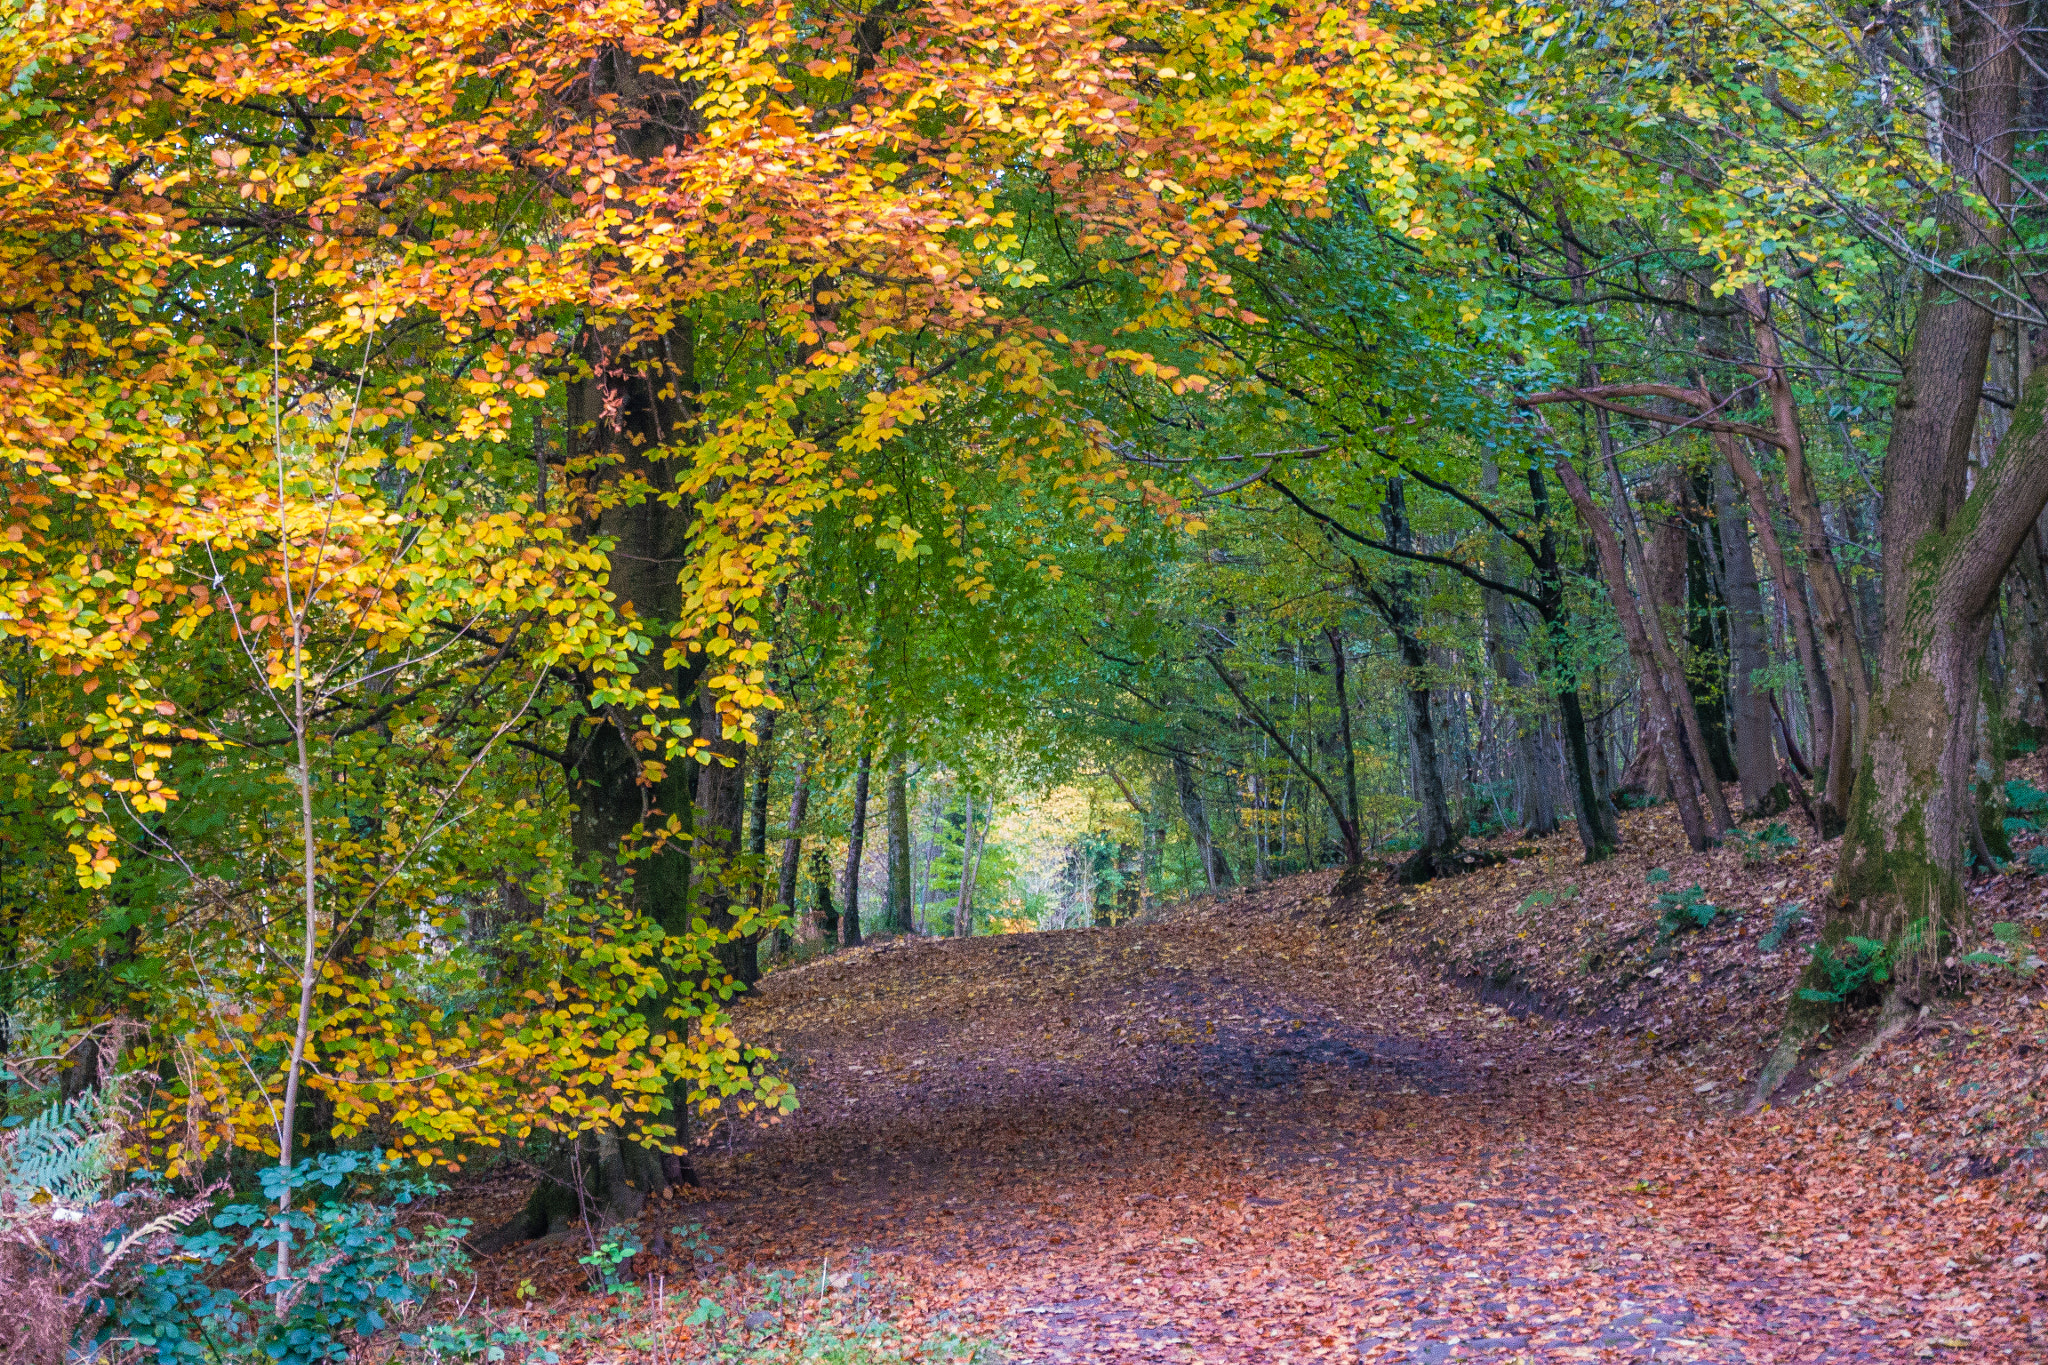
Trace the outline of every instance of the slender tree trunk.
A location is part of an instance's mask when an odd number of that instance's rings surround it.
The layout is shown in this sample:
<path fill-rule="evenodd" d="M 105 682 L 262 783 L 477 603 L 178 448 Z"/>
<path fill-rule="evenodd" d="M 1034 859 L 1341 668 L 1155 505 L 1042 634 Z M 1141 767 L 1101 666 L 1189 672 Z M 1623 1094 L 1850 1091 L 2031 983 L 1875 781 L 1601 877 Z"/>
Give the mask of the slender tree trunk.
<path fill-rule="evenodd" d="M 812 850 L 811 882 L 813 897 L 809 918 L 813 927 L 812 938 L 836 945 L 839 939 L 841 919 L 832 894 L 833 875 L 827 850 L 821 846 Z"/>
<path fill-rule="evenodd" d="M 1788 630 L 1801 666 L 1808 712 L 1816 734 L 1834 735 L 1834 708 L 1832 686 L 1820 664 L 1814 643 L 1817 637 L 1808 606 L 1805 577 L 1796 564 L 1788 562 L 1775 529 L 1774 508 L 1765 485 L 1738 438 L 1729 433 L 1714 433 L 1715 444 L 1745 493 L 1755 531 L 1780 602 L 1788 619 Z"/>
<path fill-rule="evenodd" d="M 1755 672 L 1766 666 L 1762 629 L 1764 616 L 1745 517 L 1735 498 L 1731 472 L 1717 465 L 1712 475 L 1716 517 L 1728 615 L 1730 669 L 1729 694 L 1735 732 L 1735 759 L 1745 815 L 1753 819 L 1783 811 L 1788 799 L 1779 778 L 1769 699 L 1753 681 Z"/>
<path fill-rule="evenodd" d="M 961 860 L 961 873 L 954 914 L 953 933 L 955 937 L 969 937 L 973 932 L 974 900 L 980 855 L 975 824 L 975 807 L 971 789 L 964 792 L 965 808 Z M 986 818 L 979 839 L 986 841 Z"/>
<path fill-rule="evenodd" d="M 1557 547 L 1557 534 L 1550 515 L 1551 504 L 1541 459 L 1530 459 L 1526 476 L 1534 511 L 1541 527 L 1535 558 L 1543 634 L 1537 642 L 1545 652 L 1545 664 L 1558 689 L 1556 696 L 1574 811 L 1586 863 L 1605 859 L 1619 843 L 1619 827 L 1604 769 L 1604 752 L 1597 766 L 1579 697 L 1575 663 L 1570 662 L 1568 607 Z"/>
<path fill-rule="evenodd" d="M 2019 589 L 2017 604 L 2023 628 L 2020 632 L 2025 646 L 2022 658 L 2028 683 L 2029 699 L 2022 713 L 2024 719 L 2037 728 L 2037 737 L 2048 732 L 2048 569 L 2044 569 L 2041 532 L 2038 524 L 2023 540 L 2015 558 L 2012 576 Z"/>
<path fill-rule="evenodd" d="M 697 767 L 695 847 L 698 866 L 696 910 L 716 931 L 735 931 L 751 899 L 745 892 L 742 862 L 747 754 L 741 741 L 727 737 L 717 705 L 718 693 L 706 683 L 699 688 L 699 733 L 706 741 L 710 759 Z M 741 986 L 750 986 L 759 980 L 757 929 L 719 943 L 714 950 L 725 971 Z"/>
<path fill-rule="evenodd" d="M 777 712 L 770 710 L 762 719 L 757 728 L 758 740 L 753 758 L 754 781 L 749 805 L 747 847 L 750 860 L 748 871 L 749 901 L 759 919 L 766 909 L 767 881 L 767 827 L 776 757 L 773 741 Z"/>
<path fill-rule="evenodd" d="M 863 852 L 873 756 L 872 749 L 864 747 L 861 753 L 856 774 L 847 858 L 841 895 L 840 918 L 844 944 L 849 947 L 861 945 L 862 939 L 859 911 L 860 872 Z"/>
<path fill-rule="evenodd" d="M 1645 676 L 1645 688 L 1660 699 L 1651 709 L 1657 724 L 1671 726 L 1675 743 L 1660 742 L 1683 818 L 1700 796 L 1705 798 L 1705 816 L 1687 822 L 1688 839 L 1694 839 L 1694 825 L 1711 820 L 1711 832 L 1698 837 L 1717 838 L 1732 824 L 1723 796 L 1710 771 L 1705 770 L 1706 754 L 1691 694 L 1682 669 L 1670 648 L 1654 603 L 1646 621 L 1638 617 L 1630 640 L 1639 639 L 1645 650 L 1638 667 L 1647 665 L 1657 677 Z M 1595 407 L 1593 420 L 1600 457 L 1613 486 L 1617 513 L 1625 532 L 1626 566 L 1634 570 L 1648 595 L 1654 592 L 1625 484 L 1622 480 L 1606 409 Z M 1556 211 L 1574 303 L 1584 306 L 1588 297 L 1588 271 L 1560 197 Z M 1581 327 L 1582 379 L 1587 385 L 1598 384 L 1597 337 L 1589 314 Z M 1626 577 L 1616 564 L 1609 588 L 1621 597 L 1628 597 Z M 1613 537 L 1604 520 L 1595 531 L 1606 567 L 1606 547 Z M 1576 484 L 1578 473 L 1565 460 L 1560 466 Z M 1689 784 L 1696 785 L 1697 795 L 1684 791 Z M 1580 502 L 1577 490 L 1570 488 L 1575 504 Z"/>
<path fill-rule="evenodd" d="M 1772 404 L 1775 424 L 1786 459 L 1786 488 L 1789 511 L 1800 529 L 1808 582 L 1814 596 L 1821 641 L 1833 690 L 1830 700 L 1832 728 L 1825 800 L 1832 812 L 1845 810 L 1851 789 L 1855 754 L 1861 750 L 1863 721 L 1869 707 L 1869 683 L 1848 594 L 1835 563 L 1821 509 L 1808 468 L 1795 398 L 1764 293 L 1752 286 L 1741 294 L 1750 319 L 1765 387 Z"/>
<path fill-rule="evenodd" d="M 1337 700 L 1344 765 L 1344 794 L 1350 827 L 1347 850 L 1347 864 L 1333 890 L 1335 895 L 1346 896 L 1354 894 L 1363 887 L 1365 875 L 1364 847 L 1359 825 L 1360 814 L 1355 746 L 1347 683 L 1348 671 L 1347 653 L 1341 632 L 1333 626 L 1325 631 L 1332 653 L 1335 696 Z"/>
<path fill-rule="evenodd" d="M 1660 723 L 1672 725 L 1676 742 L 1664 748 L 1675 794 L 1689 787 L 1705 822 L 1706 836 L 1710 843 L 1722 837 L 1734 824 L 1720 787 L 1707 761 L 1707 748 L 1696 705 L 1682 664 L 1671 646 L 1664 625 L 1664 612 L 1654 609 L 1639 616 L 1646 652 L 1656 674 L 1657 690 L 1666 700 L 1656 712 Z M 1612 442 L 1603 420 L 1598 422 L 1601 452 L 1623 537 L 1620 544 L 1639 580 L 1649 587 L 1658 571 L 1651 569 L 1636 529 L 1636 520 Z M 1679 798 L 1682 812 L 1687 798 Z"/>
<path fill-rule="evenodd" d="M 1430 657 L 1421 636 L 1422 622 L 1416 578 L 1405 560 L 1395 558 L 1391 569 L 1380 578 L 1369 578 L 1357 560 L 1352 561 L 1355 584 L 1393 634 L 1404 668 L 1405 717 L 1413 795 L 1417 802 L 1418 848 L 1395 872 L 1395 881 L 1404 885 L 1420 884 L 1452 870 L 1449 860 L 1460 839 L 1453 821 L 1439 761 L 1437 730 L 1431 708 Z M 1406 515 L 1403 481 L 1399 477 L 1387 479 L 1381 503 L 1381 519 L 1387 543 L 1402 552 L 1412 550 L 1412 531 Z"/>
<path fill-rule="evenodd" d="M 1554 466 L 1581 518 L 1595 539 L 1604 578 L 1641 680 L 1642 695 L 1659 722 L 1656 732 L 1668 770 L 1674 775 L 1692 772 L 1682 747 L 1676 705 L 1665 689 L 1666 672 L 1661 668 L 1649 642 L 1647 628 L 1628 585 L 1622 552 L 1611 525 L 1569 459 L 1560 453 Z M 1699 805 L 1696 779 L 1673 782 L 1674 797 L 1689 844 L 1697 851 L 1710 847 L 1713 839 Z"/>
<path fill-rule="evenodd" d="M 1509 640 L 1509 617 L 1506 594 L 1496 589 L 1482 588 L 1486 648 L 1489 661 L 1505 685 L 1496 729 L 1505 729 L 1507 746 L 1511 751 L 1518 797 L 1518 811 L 1527 834 L 1536 837 L 1548 836 L 1559 827 L 1550 783 L 1546 780 L 1548 764 L 1544 749 L 1541 722 L 1516 701 L 1536 694 L 1535 679 L 1529 674 Z M 1499 477 L 1497 463 L 1489 456 L 1482 467 L 1482 488 L 1490 494 L 1497 490 Z M 1505 538 L 1496 533 L 1491 539 L 1490 561 L 1497 571 Z"/>

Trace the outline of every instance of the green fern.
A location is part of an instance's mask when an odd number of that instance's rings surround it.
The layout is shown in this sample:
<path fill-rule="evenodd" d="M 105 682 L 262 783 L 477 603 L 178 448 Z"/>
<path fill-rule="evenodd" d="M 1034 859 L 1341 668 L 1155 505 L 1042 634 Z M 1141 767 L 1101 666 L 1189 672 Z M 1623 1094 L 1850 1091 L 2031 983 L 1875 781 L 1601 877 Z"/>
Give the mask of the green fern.
<path fill-rule="evenodd" d="M 85 1206 L 97 1202 L 115 1165 L 118 1131 L 103 1095 L 90 1091 L 66 1103 L 53 1104 L 24 1123 L 0 1133 L 0 1187 L 24 1202 L 47 1198 L 69 1206 Z"/>

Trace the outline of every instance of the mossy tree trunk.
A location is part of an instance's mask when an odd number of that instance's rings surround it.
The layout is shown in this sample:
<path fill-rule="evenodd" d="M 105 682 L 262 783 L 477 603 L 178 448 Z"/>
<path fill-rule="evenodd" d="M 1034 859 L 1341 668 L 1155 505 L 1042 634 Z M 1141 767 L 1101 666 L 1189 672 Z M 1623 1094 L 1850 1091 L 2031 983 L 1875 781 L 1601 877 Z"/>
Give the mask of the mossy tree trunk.
<path fill-rule="evenodd" d="M 1881 525 L 1884 599 L 1879 667 L 1821 950 L 1805 974 L 1757 1093 L 1761 1101 L 1794 1065 L 1804 1044 L 1833 1019 L 1843 978 L 1825 966 L 1853 936 L 1884 945 L 1887 1010 L 1897 1014 L 1927 1002 L 1940 985 L 1948 949 L 1967 929 L 1963 877 L 1977 817 L 1973 775 L 1982 664 L 1999 590 L 2010 563 L 2048 499 L 2048 374 L 2036 369 L 1988 466 L 1971 478 L 1970 457 L 1995 322 L 1987 299 L 1971 297 L 1982 274 L 1961 280 L 1930 275 L 1918 303 L 1913 338 L 1899 388 L 1884 468 L 1885 503 Z M 2020 93 L 2022 6 L 1952 7 L 1943 150 L 1949 164 L 1966 169 L 1986 202 L 2007 206 Z M 1995 259 L 2003 248 L 2002 229 L 1957 200 L 1941 207 L 1946 251 Z"/>

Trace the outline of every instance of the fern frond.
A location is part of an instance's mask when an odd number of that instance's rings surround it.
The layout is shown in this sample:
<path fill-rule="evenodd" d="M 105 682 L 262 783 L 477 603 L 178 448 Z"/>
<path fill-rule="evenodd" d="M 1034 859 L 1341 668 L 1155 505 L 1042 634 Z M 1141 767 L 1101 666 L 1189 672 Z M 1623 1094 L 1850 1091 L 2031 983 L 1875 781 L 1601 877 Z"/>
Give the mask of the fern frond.
<path fill-rule="evenodd" d="M 18 1127 L 0 1133 L 0 1188 L 25 1201 L 43 1194 L 63 1204 L 82 1207 L 97 1202 L 114 1168 L 118 1145 L 118 1125 L 109 1121 L 108 1107 L 97 1092 L 88 1092 L 66 1103 L 53 1104 Z"/>

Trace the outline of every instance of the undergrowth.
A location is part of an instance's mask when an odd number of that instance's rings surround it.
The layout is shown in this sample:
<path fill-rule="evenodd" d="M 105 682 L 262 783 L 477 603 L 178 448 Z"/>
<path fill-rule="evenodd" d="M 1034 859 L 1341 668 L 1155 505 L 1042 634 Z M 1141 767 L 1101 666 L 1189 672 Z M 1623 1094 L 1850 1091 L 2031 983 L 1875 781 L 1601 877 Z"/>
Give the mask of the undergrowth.
<path fill-rule="evenodd" d="M 405 1358 L 421 1365 L 549 1365 L 569 1354 L 581 1356 L 608 1349 L 646 1358 L 721 1365 L 887 1365 L 914 1360 L 952 1365 L 993 1365 L 1002 1358 L 997 1343 L 942 1318 L 926 1323 L 905 1285 L 873 1271 L 864 1256 L 837 1270 L 828 1259 L 814 1270 L 766 1269 L 691 1280 L 687 1291 L 661 1281 L 633 1284 L 613 1277 L 611 1290 L 590 1309 L 569 1313 L 532 1307 L 470 1316 L 431 1328 Z"/>

